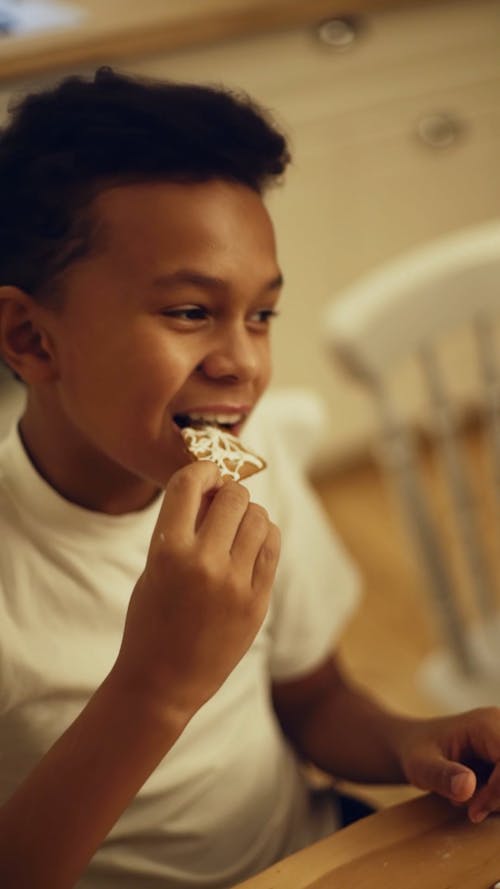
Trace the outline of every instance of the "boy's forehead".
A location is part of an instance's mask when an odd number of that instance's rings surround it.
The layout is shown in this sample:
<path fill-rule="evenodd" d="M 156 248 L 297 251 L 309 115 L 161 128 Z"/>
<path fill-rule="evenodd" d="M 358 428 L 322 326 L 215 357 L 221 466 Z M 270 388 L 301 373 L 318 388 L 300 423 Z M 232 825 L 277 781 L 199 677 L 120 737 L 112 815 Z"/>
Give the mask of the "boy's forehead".
<path fill-rule="evenodd" d="M 99 232 L 99 240 L 110 261 L 118 259 L 126 264 L 147 264 L 152 274 L 161 274 L 162 269 L 172 260 L 183 265 L 197 259 L 203 262 L 227 260 L 228 265 L 238 262 L 254 261 L 257 254 L 263 263 L 277 267 L 276 252 L 273 225 L 261 197 L 247 186 L 214 180 L 202 183 L 153 182 L 118 185 L 103 190 L 94 200 L 92 210 Z"/>
<path fill-rule="evenodd" d="M 93 202 L 93 209 L 98 218 L 112 230 L 134 229 L 145 225 L 156 229 L 159 223 L 162 227 L 179 228 L 185 224 L 200 227 L 217 224 L 223 225 L 225 219 L 232 217 L 233 223 L 238 221 L 243 225 L 258 219 L 260 226 L 265 219 L 268 228 L 272 232 L 272 223 L 261 196 L 247 186 L 218 180 L 199 183 L 151 182 L 114 185 L 99 192 Z"/>

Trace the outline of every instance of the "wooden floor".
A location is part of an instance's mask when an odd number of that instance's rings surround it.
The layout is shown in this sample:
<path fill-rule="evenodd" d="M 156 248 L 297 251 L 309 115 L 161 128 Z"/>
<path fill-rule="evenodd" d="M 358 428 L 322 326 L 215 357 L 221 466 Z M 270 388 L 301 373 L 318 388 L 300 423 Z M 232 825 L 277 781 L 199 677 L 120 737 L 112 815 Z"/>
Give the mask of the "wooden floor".
<path fill-rule="evenodd" d="M 443 645 L 429 599 L 426 584 L 411 546 L 395 494 L 373 459 L 368 459 L 315 481 L 315 487 L 331 520 L 362 572 L 364 583 L 364 597 L 360 608 L 344 634 L 340 653 L 351 675 L 367 687 L 389 706 L 413 715 L 438 715 L 441 706 L 422 691 L 416 678 L 417 669 L 425 656 Z M 498 561 L 498 533 L 489 498 L 491 487 L 481 445 L 482 431 L 475 425 L 464 437 L 465 454 L 470 467 L 482 525 L 482 534 L 496 577 L 500 577 Z M 461 607 L 470 622 L 474 619 L 475 611 L 463 571 L 461 547 L 454 536 L 435 454 L 428 448 L 423 448 L 424 481 L 435 497 L 438 523 L 446 541 L 455 575 Z M 415 792 L 407 788 L 369 789 L 365 793 L 380 806 L 408 798 Z"/>

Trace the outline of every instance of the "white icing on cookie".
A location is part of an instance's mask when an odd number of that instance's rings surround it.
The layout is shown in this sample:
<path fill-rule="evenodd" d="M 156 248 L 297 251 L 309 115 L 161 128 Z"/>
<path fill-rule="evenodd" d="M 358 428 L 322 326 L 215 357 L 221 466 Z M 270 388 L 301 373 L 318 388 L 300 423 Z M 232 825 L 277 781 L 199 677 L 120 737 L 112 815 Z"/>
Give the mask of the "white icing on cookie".
<path fill-rule="evenodd" d="M 181 431 L 186 447 L 195 460 L 209 460 L 216 463 L 219 468 L 223 478 L 239 481 L 265 468 L 266 464 L 264 460 L 243 446 L 239 438 L 212 425 L 206 425 L 200 428 L 186 427 L 182 428 Z"/>

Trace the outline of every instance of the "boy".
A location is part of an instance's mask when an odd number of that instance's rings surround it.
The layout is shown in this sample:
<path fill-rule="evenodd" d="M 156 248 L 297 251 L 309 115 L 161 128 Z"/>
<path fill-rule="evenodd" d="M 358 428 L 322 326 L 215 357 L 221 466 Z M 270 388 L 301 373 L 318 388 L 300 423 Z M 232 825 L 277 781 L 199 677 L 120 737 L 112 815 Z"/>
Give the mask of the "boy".
<path fill-rule="evenodd" d="M 269 331 L 281 284 L 272 227 L 261 196 L 289 161 L 285 140 L 257 108 L 224 92 L 188 86 L 139 82 L 102 68 L 91 82 L 71 77 L 53 90 L 25 98 L 0 138 L 0 346 L 3 359 L 27 387 L 26 409 L 0 454 L 0 662 L 0 882 L 3 889 L 165 887 L 231 886 L 339 825 L 330 800 L 310 794 L 298 764 L 302 757 L 333 774 L 364 781 L 411 782 L 469 806 L 469 818 L 478 821 L 500 806 L 500 717 L 495 708 L 439 720 L 412 720 L 387 713 L 347 681 L 329 650 L 355 600 L 356 579 L 285 454 L 256 436 L 270 467 L 245 485 L 222 481 L 213 463 L 187 463 L 177 425 L 198 417 L 239 431 L 267 386 L 270 372 Z M 480 790 L 466 755 L 494 767 L 489 783 Z"/>

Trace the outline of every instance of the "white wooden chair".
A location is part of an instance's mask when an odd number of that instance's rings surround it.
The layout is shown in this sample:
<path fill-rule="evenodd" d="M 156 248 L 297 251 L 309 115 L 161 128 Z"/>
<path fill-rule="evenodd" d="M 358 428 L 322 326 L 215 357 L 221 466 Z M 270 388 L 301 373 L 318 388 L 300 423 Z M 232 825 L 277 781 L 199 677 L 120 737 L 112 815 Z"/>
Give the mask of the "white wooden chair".
<path fill-rule="evenodd" d="M 500 702 L 500 624 L 493 574 L 482 544 L 468 467 L 461 445 L 457 417 L 440 361 L 440 349 L 447 336 L 468 325 L 475 340 L 482 394 L 481 401 L 489 435 L 491 483 L 500 510 L 500 356 L 495 345 L 496 325 L 500 315 L 500 221 L 496 220 L 450 235 L 405 255 L 365 277 L 337 296 L 328 308 L 325 321 L 328 346 L 338 363 L 373 395 L 380 417 L 383 461 L 395 479 L 407 519 L 426 577 L 431 599 L 445 642 L 445 649 L 427 660 L 420 675 L 424 683 L 448 709 Z M 462 614 L 448 557 L 423 478 L 411 425 L 403 419 L 390 384 L 410 355 L 417 361 L 426 390 L 432 423 L 463 555 L 468 567 L 471 595 L 480 618 L 471 632 Z"/>

